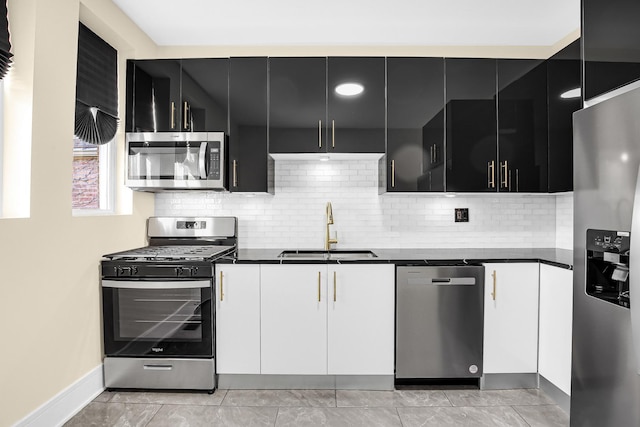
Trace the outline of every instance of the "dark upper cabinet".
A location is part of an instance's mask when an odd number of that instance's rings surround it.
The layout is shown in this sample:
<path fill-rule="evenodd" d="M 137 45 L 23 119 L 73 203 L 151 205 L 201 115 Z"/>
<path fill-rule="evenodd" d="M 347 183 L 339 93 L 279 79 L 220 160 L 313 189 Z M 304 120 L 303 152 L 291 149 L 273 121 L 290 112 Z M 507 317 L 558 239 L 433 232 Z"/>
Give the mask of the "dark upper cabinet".
<path fill-rule="evenodd" d="M 127 91 L 127 110 L 125 127 L 127 132 L 181 131 L 181 67 L 180 60 L 166 59 L 168 60 L 128 60 L 127 65 L 127 80 L 132 82 Z"/>
<path fill-rule="evenodd" d="M 444 191 L 444 58 L 387 58 L 387 153 L 385 163 L 387 181 L 386 192 Z"/>
<path fill-rule="evenodd" d="M 385 152 L 385 58 L 347 57 L 325 58 L 270 58 L 270 91 L 269 152 L 274 153 L 356 152 L 367 153 Z M 342 83 L 359 83 L 365 88 L 359 95 L 346 96 L 335 93 L 335 87 Z"/>
<path fill-rule="evenodd" d="M 500 59 L 497 64 L 498 104 L 498 156 L 497 185 L 500 192 L 548 192 L 547 167 L 548 163 L 547 112 L 547 66 L 545 61 L 526 59 Z"/>
<path fill-rule="evenodd" d="M 332 152 L 383 153 L 385 149 L 385 59 L 381 57 L 374 58 L 364 57 L 328 57 L 328 82 L 327 86 L 328 102 L 328 120 L 327 151 Z M 339 94 L 336 90 L 340 84 L 352 83 L 361 84 L 364 90 L 359 94 L 350 96 Z"/>
<path fill-rule="evenodd" d="M 496 59 L 445 58 L 446 81 L 445 90 L 446 105 L 445 109 L 446 125 L 445 131 L 446 141 L 446 191 L 461 192 L 495 192 L 498 188 L 496 96 Z"/>
<path fill-rule="evenodd" d="M 587 100 L 636 80 L 640 79 L 640 22 L 640 3 L 636 0 L 582 0 L 582 35 L 584 62 L 584 99 Z"/>
<path fill-rule="evenodd" d="M 272 192 L 274 183 L 273 172 L 273 160 L 269 157 L 267 152 L 268 106 L 267 91 L 268 87 L 268 69 L 267 58 L 259 57 L 247 57 L 245 58 L 230 58 L 229 64 L 229 187 L 231 192 Z"/>
<path fill-rule="evenodd" d="M 227 133 L 228 129 L 228 84 L 229 60 L 225 58 L 212 58 L 210 59 L 185 59 L 181 60 L 182 70 L 181 86 L 182 90 L 181 118 L 182 130 L 187 131 L 221 131 Z"/>
<path fill-rule="evenodd" d="M 269 63 L 270 97 L 269 140 L 270 153 L 303 153 L 326 152 L 327 133 L 326 128 L 327 124 L 326 113 L 327 100 L 326 87 L 326 57 L 311 57 L 309 58 L 270 58 Z"/>
<path fill-rule="evenodd" d="M 131 132 L 196 131 L 226 131 L 228 119 L 227 115 L 228 97 L 228 59 L 189 59 L 183 60 L 164 59 L 160 60 L 130 60 L 127 64 L 127 79 L 128 85 L 127 96 L 126 131 Z"/>
<path fill-rule="evenodd" d="M 568 97 L 567 93 L 581 87 L 580 40 L 577 40 L 553 56 L 547 61 L 548 81 L 548 139 L 549 145 L 548 180 L 548 192 L 564 192 L 573 190 L 573 113 L 582 108 L 582 100 L 580 95 Z"/>

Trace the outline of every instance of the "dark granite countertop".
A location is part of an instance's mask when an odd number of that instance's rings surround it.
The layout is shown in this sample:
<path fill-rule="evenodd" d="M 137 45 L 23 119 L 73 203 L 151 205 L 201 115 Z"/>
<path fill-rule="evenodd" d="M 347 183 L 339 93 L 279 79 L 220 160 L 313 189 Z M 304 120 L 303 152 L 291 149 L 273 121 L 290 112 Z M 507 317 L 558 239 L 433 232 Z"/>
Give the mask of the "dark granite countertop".
<path fill-rule="evenodd" d="M 280 263 L 284 264 L 335 263 L 391 263 L 399 265 L 433 265 L 463 262 L 468 263 L 493 262 L 540 262 L 568 269 L 573 269 L 573 254 L 571 250 L 552 248 L 456 248 L 438 249 L 434 248 L 402 249 L 370 249 L 378 256 L 372 258 L 330 259 L 285 258 L 279 256 L 283 249 L 245 249 L 239 248 L 235 258 L 224 258 L 216 261 L 222 263 L 232 262 L 243 263 Z M 355 251 L 358 249 L 341 249 L 348 251 Z"/>

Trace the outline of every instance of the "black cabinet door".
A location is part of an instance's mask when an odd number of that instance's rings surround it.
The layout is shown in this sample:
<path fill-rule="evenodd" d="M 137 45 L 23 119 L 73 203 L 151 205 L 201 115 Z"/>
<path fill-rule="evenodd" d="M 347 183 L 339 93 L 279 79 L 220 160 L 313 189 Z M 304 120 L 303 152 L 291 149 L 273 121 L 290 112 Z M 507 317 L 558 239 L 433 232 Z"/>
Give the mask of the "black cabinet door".
<path fill-rule="evenodd" d="M 548 120 L 549 156 L 548 173 L 549 179 L 548 192 L 564 192 L 573 190 L 573 125 L 572 118 L 574 112 L 582 108 L 582 101 L 580 96 L 569 97 L 565 95 L 568 91 L 580 88 L 581 81 L 580 41 L 577 40 L 549 59 L 547 63 L 548 75 Z"/>
<path fill-rule="evenodd" d="M 130 84 L 127 88 L 127 105 L 129 109 L 126 115 L 126 131 L 134 132 L 181 131 L 181 60 L 164 59 L 162 60 L 135 60 L 128 63 L 127 79 Z"/>
<path fill-rule="evenodd" d="M 298 58 L 283 58 L 270 58 L 269 63 L 270 97 L 269 138 L 269 152 L 274 153 L 302 153 L 325 152 L 327 135 L 326 130 L 326 58 L 322 57 Z"/>
<path fill-rule="evenodd" d="M 584 99 L 587 100 L 636 80 L 640 79 L 640 12 L 640 3 L 636 0 L 582 0 L 582 12 L 583 16 L 582 31 L 584 62 Z"/>
<path fill-rule="evenodd" d="M 203 131 L 221 131 L 227 133 L 228 127 L 228 58 L 212 58 L 210 59 L 182 59 L 182 87 L 181 126 L 182 130 L 198 132 Z"/>
<path fill-rule="evenodd" d="M 387 175 L 386 191 L 444 191 L 443 145 L 444 141 L 444 58 L 387 58 L 387 155 L 386 160 Z"/>
<path fill-rule="evenodd" d="M 498 187 L 496 93 L 496 59 L 445 58 L 446 84 L 445 96 L 446 104 L 446 190 L 457 192 L 496 192 Z"/>
<path fill-rule="evenodd" d="M 521 59 L 500 59 L 497 64 L 498 98 L 498 169 L 497 173 L 499 192 L 548 192 L 547 174 L 548 157 L 547 118 L 547 73 L 546 64 L 543 60 Z"/>
<path fill-rule="evenodd" d="M 267 58 L 257 57 L 247 57 L 245 58 L 230 58 L 229 67 L 229 101 L 229 151 L 230 191 L 235 192 L 268 192 L 272 191 L 273 175 L 272 160 L 268 158 L 267 147 L 267 89 L 268 81 Z"/>
<path fill-rule="evenodd" d="M 385 59 L 381 57 L 374 58 L 362 57 L 328 57 L 328 82 L 327 86 L 328 102 L 328 131 L 327 152 L 383 153 L 385 149 Z M 336 92 L 337 86 L 349 83 L 360 84 L 364 90 L 360 93 L 355 95 L 342 95 Z"/>

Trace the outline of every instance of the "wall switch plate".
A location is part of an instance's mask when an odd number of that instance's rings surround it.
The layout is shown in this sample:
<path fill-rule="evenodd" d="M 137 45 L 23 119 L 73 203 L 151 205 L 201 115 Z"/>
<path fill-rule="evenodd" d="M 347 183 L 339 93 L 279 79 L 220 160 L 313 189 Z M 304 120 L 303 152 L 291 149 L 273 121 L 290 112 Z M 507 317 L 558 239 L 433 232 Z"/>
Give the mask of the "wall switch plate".
<path fill-rule="evenodd" d="M 455 222 L 469 222 L 469 209 L 467 208 L 455 208 Z"/>

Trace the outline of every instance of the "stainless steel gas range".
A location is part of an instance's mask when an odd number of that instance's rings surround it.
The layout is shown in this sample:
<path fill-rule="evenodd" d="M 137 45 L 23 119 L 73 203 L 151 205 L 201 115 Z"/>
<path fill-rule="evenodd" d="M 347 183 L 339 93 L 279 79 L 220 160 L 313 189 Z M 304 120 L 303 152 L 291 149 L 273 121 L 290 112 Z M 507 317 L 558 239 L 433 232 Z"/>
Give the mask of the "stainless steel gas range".
<path fill-rule="evenodd" d="M 214 282 L 215 278 L 215 260 L 235 255 L 237 244 L 237 217 L 153 217 L 148 219 L 147 228 L 148 246 L 121 252 L 105 255 L 101 263 L 105 359 L 104 364 L 105 384 L 107 388 L 156 389 L 188 389 L 213 391 L 216 387 L 215 374 Z"/>

